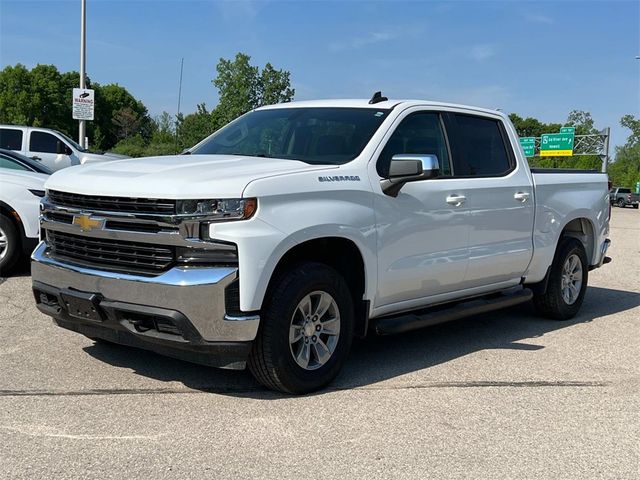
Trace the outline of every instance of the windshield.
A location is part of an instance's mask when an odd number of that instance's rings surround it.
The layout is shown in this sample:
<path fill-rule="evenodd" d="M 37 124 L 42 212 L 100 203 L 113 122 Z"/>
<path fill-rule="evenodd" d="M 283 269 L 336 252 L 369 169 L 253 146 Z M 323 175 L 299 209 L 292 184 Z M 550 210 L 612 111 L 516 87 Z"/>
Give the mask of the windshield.
<path fill-rule="evenodd" d="M 259 157 L 271 157 L 298 160 L 311 164 L 327 164 L 338 165 L 351 161 L 359 155 L 388 114 L 388 110 L 371 108 L 278 108 L 249 112 L 209 137 L 191 151 L 192 154 L 216 154 L 239 155 Z"/>
<path fill-rule="evenodd" d="M 13 151 L 0 150 L 0 157 L 3 161 L 0 161 L 0 166 L 4 166 L 6 168 L 10 168 L 30 170 L 34 171 L 38 173 L 42 173 L 50 175 L 52 172 L 49 168 L 39 162 Z M 11 166 L 8 162 L 12 162 Z M 21 165 L 25 167 L 20 168 Z"/>
<path fill-rule="evenodd" d="M 57 133 L 77 150 L 81 152 L 88 152 L 88 150 L 82 147 L 73 140 L 67 136 L 63 133 L 58 131 Z"/>

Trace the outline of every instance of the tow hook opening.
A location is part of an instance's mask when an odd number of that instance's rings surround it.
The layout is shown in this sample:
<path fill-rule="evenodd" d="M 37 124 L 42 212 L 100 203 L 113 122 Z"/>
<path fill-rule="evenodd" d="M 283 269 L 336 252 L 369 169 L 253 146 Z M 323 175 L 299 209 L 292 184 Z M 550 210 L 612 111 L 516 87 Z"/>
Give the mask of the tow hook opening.
<path fill-rule="evenodd" d="M 57 296 L 43 291 L 37 291 L 36 298 L 37 302 L 59 313 L 61 309 L 61 305 L 60 304 Z"/>
<path fill-rule="evenodd" d="M 130 324 L 136 332 L 144 334 L 151 331 L 184 337 L 179 327 L 170 318 L 154 315 L 149 315 L 140 313 L 123 311 L 119 311 L 118 315 L 120 319 Z"/>

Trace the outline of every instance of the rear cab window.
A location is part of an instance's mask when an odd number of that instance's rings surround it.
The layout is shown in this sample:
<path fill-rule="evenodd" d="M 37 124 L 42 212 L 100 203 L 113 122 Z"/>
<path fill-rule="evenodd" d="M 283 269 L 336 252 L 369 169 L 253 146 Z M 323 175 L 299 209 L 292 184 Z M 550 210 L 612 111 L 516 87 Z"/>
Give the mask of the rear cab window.
<path fill-rule="evenodd" d="M 9 150 L 22 151 L 23 131 L 18 129 L 4 128 L 0 128 L 0 148 Z"/>

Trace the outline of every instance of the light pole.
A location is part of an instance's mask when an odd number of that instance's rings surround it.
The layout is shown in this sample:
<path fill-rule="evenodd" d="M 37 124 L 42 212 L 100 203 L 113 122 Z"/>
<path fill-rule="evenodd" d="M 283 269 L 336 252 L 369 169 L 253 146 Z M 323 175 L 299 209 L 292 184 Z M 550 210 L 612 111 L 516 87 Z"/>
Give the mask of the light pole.
<path fill-rule="evenodd" d="M 80 50 L 80 83 L 79 87 L 82 89 L 86 89 L 86 0 L 81 0 L 81 27 Z M 86 148 L 85 140 L 86 138 L 86 120 L 79 120 L 79 145 Z"/>

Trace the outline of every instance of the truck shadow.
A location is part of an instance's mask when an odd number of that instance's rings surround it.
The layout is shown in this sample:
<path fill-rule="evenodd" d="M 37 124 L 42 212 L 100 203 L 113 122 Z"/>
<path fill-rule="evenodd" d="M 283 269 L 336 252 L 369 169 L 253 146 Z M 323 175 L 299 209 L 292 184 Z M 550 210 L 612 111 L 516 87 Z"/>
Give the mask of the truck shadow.
<path fill-rule="evenodd" d="M 485 314 L 400 335 L 380 337 L 372 335 L 366 339 L 355 341 L 350 356 L 342 372 L 331 386 L 316 395 L 321 395 L 332 391 L 365 387 L 406 374 L 426 369 L 478 351 L 493 349 L 504 349 L 530 351 L 544 349 L 545 345 L 527 343 L 526 339 L 539 338 L 548 333 L 583 323 L 595 321 L 607 321 L 603 317 L 632 309 L 640 306 L 640 293 L 595 287 L 589 287 L 581 312 L 576 318 L 564 322 L 542 319 L 536 316 L 533 307 L 530 303 L 491 313 Z M 189 389 L 221 394 L 267 400 L 282 398 L 282 394 L 271 392 L 259 386 L 247 371 L 237 371 L 214 369 L 160 356 L 154 353 L 122 346 L 97 344 L 85 348 L 86 352 L 98 359 L 115 366 L 133 370 L 137 374 L 164 382 L 180 382 Z"/>

